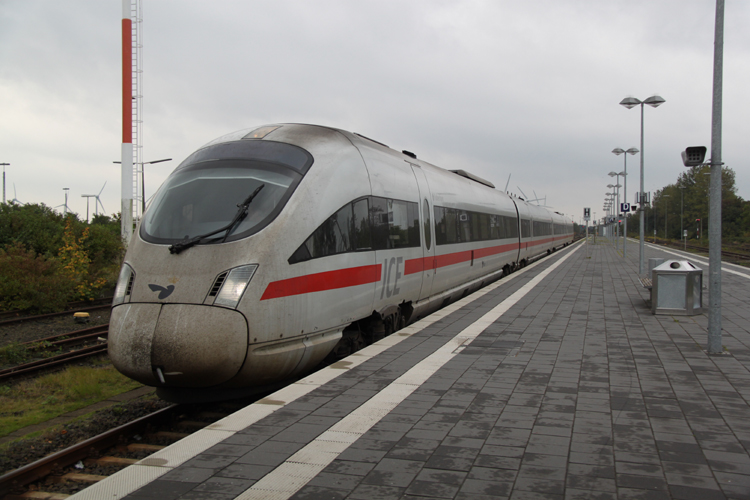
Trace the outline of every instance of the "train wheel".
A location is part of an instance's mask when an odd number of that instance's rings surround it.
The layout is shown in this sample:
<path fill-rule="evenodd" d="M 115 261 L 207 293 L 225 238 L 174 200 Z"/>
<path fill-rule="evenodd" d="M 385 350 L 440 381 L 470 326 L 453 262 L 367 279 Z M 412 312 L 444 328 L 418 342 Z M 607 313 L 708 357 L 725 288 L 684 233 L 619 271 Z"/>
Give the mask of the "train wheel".
<path fill-rule="evenodd" d="M 384 335 L 386 336 L 391 335 L 394 331 L 394 324 L 395 314 L 393 314 L 388 316 L 383 320 L 384 330 Z"/>

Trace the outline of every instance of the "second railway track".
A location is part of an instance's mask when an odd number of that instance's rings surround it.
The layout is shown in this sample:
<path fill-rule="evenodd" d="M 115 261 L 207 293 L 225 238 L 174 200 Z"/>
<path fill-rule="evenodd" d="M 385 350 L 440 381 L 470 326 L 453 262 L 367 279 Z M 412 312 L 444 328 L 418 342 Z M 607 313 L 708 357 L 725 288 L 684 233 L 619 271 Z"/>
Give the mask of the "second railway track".
<path fill-rule="evenodd" d="M 0 382 L 4 382 L 17 377 L 29 375 L 43 370 L 55 367 L 95 355 L 106 353 L 107 343 L 108 325 L 100 325 L 89 328 L 52 336 L 37 340 L 23 343 L 18 346 L 26 350 L 29 356 L 37 358 L 14 366 L 5 368 L 0 370 Z"/>

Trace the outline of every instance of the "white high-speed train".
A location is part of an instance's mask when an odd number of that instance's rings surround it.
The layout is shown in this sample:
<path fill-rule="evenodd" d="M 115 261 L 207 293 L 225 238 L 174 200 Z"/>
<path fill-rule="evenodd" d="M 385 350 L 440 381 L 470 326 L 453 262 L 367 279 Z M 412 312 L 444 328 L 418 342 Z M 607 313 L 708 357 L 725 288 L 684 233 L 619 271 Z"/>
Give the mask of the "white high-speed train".
<path fill-rule="evenodd" d="M 498 191 L 488 182 L 463 171 L 448 171 L 420 160 L 408 151 L 399 152 L 361 135 L 322 126 L 282 124 L 235 132 L 210 142 L 183 161 L 158 190 L 129 245 L 115 293 L 109 331 L 109 356 L 120 373 L 156 388 L 162 398 L 178 401 L 235 397 L 260 388 L 268 388 L 314 368 L 328 355 L 344 356 L 524 265 L 531 259 L 573 242 L 573 223 L 569 218 Z"/>

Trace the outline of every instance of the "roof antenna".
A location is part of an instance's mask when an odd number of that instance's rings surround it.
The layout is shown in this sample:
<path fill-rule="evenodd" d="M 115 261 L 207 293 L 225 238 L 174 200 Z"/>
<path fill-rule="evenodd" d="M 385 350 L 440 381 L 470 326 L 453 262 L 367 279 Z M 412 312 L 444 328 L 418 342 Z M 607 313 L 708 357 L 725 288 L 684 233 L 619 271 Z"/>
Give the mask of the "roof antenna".
<path fill-rule="evenodd" d="M 507 194 L 508 188 L 508 187 L 511 177 L 512 173 L 510 174 L 509 175 L 507 183 L 506 181 L 505 191 Z"/>

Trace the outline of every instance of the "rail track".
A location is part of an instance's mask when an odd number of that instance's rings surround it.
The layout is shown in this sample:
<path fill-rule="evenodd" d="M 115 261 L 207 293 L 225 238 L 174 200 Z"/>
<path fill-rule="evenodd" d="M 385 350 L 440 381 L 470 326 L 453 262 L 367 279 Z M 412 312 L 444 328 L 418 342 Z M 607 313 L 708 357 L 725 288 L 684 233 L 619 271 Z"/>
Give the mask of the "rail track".
<path fill-rule="evenodd" d="M 670 241 L 666 243 L 657 243 L 662 245 L 681 249 L 685 248 L 699 252 L 703 253 L 708 254 L 709 250 L 707 247 L 704 247 L 690 244 L 686 245 L 681 243 L 673 242 Z M 722 250 L 721 255 L 731 260 L 736 260 L 742 262 L 746 261 L 750 261 L 750 254 Z"/>
<path fill-rule="evenodd" d="M 112 299 L 111 297 L 88 302 L 78 302 L 69 304 L 69 306 L 74 306 L 64 311 L 40 315 L 24 316 L 25 311 L 9 311 L 0 313 L 0 326 L 17 324 L 25 322 L 49 319 L 72 314 L 79 312 L 87 312 L 111 308 Z"/>
<path fill-rule="evenodd" d="M 0 500 L 27 500 L 31 498 L 61 499 L 103 479 L 128 466 L 209 425 L 259 398 L 211 405 L 209 412 L 206 405 L 172 405 L 110 430 L 10 472 L 0 477 Z"/>
<path fill-rule="evenodd" d="M 0 382 L 27 375 L 106 352 L 107 346 L 108 325 L 100 325 L 92 327 L 49 337 L 20 344 L 33 356 L 42 358 L 0 370 Z M 67 352 L 61 351 L 68 348 Z"/>

